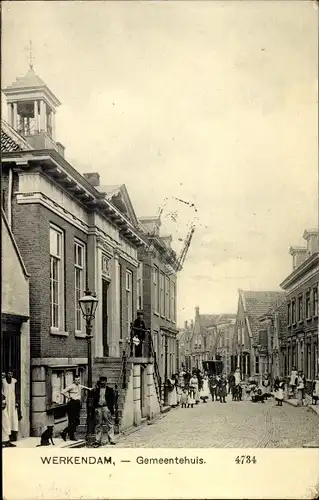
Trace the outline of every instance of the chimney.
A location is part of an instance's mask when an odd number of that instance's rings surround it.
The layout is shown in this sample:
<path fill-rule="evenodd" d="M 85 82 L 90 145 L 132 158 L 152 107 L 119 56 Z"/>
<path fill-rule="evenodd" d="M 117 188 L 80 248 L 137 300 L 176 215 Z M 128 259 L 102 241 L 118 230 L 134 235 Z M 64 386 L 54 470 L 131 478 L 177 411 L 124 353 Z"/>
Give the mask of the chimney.
<path fill-rule="evenodd" d="M 187 330 L 188 328 L 188 323 L 186 320 L 184 324 L 184 329 Z"/>
<path fill-rule="evenodd" d="M 318 231 L 314 229 L 310 230 L 305 230 L 303 237 L 307 242 L 308 257 L 309 256 L 310 256 L 314 254 L 314 253 L 318 253 L 319 249 L 319 242 Z"/>
<path fill-rule="evenodd" d="M 289 252 L 291 256 L 292 254 L 293 260 L 293 270 L 297 269 L 308 257 L 308 252 L 307 248 L 301 247 L 291 247 Z"/>
<path fill-rule="evenodd" d="M 190 324 L 191 330 L 193 330 L 194 324 L 193 320 L 191 320 Z"/>
<path fill-rule="evenodd" d="M 199 316 L 199 308 L 197 305 L 195 308 L 195 316 Z"/>
<path fill-rule="evenodd" d="M 95 172 L 91 173 L 83 173 L 83 177 L 94 187 L 100 186 L 100 177 L 99 173 Z"/>

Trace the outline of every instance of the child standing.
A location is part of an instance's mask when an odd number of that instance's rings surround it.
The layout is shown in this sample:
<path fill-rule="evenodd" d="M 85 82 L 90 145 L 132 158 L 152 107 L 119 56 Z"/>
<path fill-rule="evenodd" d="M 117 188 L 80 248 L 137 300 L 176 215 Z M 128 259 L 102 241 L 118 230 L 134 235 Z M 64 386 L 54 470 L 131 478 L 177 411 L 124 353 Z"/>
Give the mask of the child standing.
<path fill-rule="evenodd" d="M 187 404 L 189 409 L 189 407 L 193 408 L 193 406 L 195 403 L 195 389 L 191 387 L 189 390 L 189 391 Z"/>
<path fill-rule="evenodd" d="M 282 406 L 282 404 L 284 397 L 284 382 L 280 382 L 274 386 L 274 393 L 275 399 L 277 402 L 277 406 Z"/>
<path fill-rule="evenodd" d="M 188 404 L 188 394 L 186 388 L 184 388 L 182 392 L 180 401 L 181 405 L 182 408 L 186 408 Z"/>

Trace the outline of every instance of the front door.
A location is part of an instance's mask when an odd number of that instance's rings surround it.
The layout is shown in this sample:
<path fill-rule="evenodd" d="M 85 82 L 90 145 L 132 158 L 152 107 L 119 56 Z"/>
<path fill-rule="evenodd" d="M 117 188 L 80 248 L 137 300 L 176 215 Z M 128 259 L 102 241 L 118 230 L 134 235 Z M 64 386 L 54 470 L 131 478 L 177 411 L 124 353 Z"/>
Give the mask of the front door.
<path fill-rule="evenodd" d="M 16 389 L 16 398 L 17 402 L 20 402 L 20 392 L 21 382 L 20 377 L 21 373 L 20 366 L 20 329 L 16 328 L 9 329 L 3 329 L 1 336 L 1 354 L 2 372 L 6 373 L 9 371 L 13 372 L 13 377 L 17 380 Z"/>
<path fill-rule="evenodd" d="M 109 356 L 108 335 L 108 291 L 109 283 L 106 279 L 102 279 L 102 334 L 103 352 L 103 356 Z"/>

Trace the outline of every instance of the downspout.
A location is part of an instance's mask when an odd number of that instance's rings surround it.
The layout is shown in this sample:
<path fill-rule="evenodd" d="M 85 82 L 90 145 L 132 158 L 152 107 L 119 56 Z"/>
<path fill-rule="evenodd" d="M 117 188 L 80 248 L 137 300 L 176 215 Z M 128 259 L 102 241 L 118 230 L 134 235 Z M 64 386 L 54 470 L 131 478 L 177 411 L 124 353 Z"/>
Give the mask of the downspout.
<path fill-rule="evenodd" d="M 12 168 L 9 168 L 8 188 L 8 215 L 7 213 L 8 223 L 11 230 L 12 224 L 12 195 L 13 179 L 13 175 Z"/>

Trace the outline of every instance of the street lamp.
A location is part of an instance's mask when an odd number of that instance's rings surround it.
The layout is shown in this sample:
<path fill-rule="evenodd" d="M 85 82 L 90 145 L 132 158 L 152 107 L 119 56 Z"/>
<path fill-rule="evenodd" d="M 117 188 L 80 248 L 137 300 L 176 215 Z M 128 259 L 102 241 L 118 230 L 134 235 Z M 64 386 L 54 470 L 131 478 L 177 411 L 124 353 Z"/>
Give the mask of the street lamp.
<path fill-rule="evenodd" d="M 88 387 L 92 388 L 92 354 L 91 349 L 92 329 L 92 321 L 94 320 L 96 309 L 98 304 L 98 300 L 95 295 L 91 294 L 90 290 L 86 290 L 84 296 L 78 300 L 79 304 L 83 316 L 86 322 L 86 338 L 87 342 L 88 364 Z M 91 391 L 89 390 L 87 400 L 87 428 L 86 437 L 87 443 L 93 443 L 95 439 L 94 419 L 93 396 Z"/>

